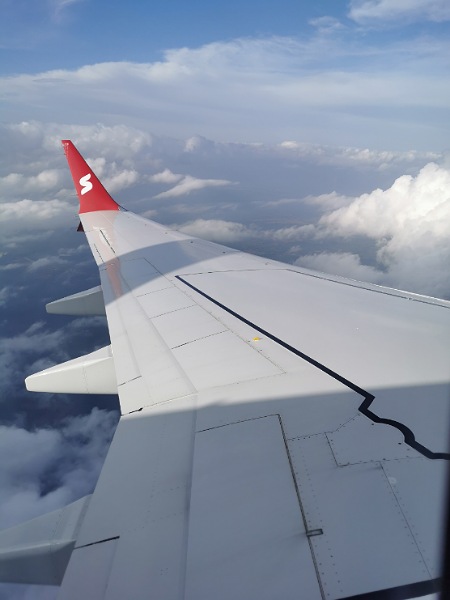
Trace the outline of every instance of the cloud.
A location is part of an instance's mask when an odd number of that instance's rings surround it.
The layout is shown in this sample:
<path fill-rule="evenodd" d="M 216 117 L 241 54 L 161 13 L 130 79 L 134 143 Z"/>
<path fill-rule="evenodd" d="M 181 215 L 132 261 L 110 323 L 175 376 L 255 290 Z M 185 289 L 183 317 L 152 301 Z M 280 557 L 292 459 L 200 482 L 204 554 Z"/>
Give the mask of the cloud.
<path fill-rule="evenodd" d="M 57 509 L 92 491 L 97 479 L 117 421 L 117 415 L 114 411 L 107 412 L 94 408 L 90 414 L 66 419 L 60 429 L 36 429 L 32 431 L 12 426 L 0 426 L 0 450 L 3 458 L 0 467 L 0 528 L 11 526 L 16 523 Z"/>
<path fill-rule="evenodd" d="M 0 271 L 8 271 L 22 268 L 27 265 L 25 264 L 27 263 L 20 262 L 16 262 L 14 263 L 10 263 L 5 265 L 1 265 L 0 267 Z"/>
<path fill-rule="evenodd" d="M 302 198 L 284 198 L 270 201 L 265 203 L 265 206 L 272 207 L 274 208 L 288 205 L 309 204 L 317 206 L 323 209 L 336 209 L 347 205 L 352 200 L 345 196 L 334 191 L 329 193 L 316 196 L 309 195 Z"/>
<path fill-rule="evenodd" d="M 337 29 L 342 29 L 343 27 L 342 23 L 336 18 L 329 16 L 323 16 L 316 18 L 309 20 L 310 25 L 318 28 L 323 32 L 328 32 L 333 31 Z"/>
<path fill-rule="evenodd" d="M 128 187 L 133 185 L 138 182 L 139 178 L 139 174 L 134 170 L 129 170 L 125 169 L 125 170 L 118 172 L 111 176 L 103 178 L 103 183 L 110 193 L 115 193 L 120 191 Z"/>
<path fill-rule="evenodd" d="M 405 20 L 410 21 L 428 20 L 438 22 L 446 21 L 450 20 L 450 6 L 447 0 L 352 0 L 350 4 L 350 10 L 348 16 L 355 21 L 361 24 L 368 24 L 386 21 L 395 22 L 403 27 L 405 23 Z"/>
<path fill-rule="evenodd" d="M 68 265 L 67 261 L 58 256 L 48 256 L 46 257 L 42 257 L 33 261 L 26 267 L 29 272 L 34 272 L 40 269 L 51 267 Z"/>
<path fill-rule="evenodd" d="M 219 187 L 231 185 L 234 183 L 228 180 L 214 179 L 201 179 L 188 175 L 182 177 L 180 182 L 172 188 L 158 194 L 153 198 L 159 199 L 164 198 L 177 197 L 189 194 L 196 191 L 210 187 Z"/>
<path fill-rule="evenodd" d="M 162 171 L 162 172 L 154 174 L 149 177 L 149 181 L 156 183 L 165 183 L 169 184 L 178 182 L 179 180 L 183 178 L 183 175 L 173 173 L 167 168 Z"/>
<path fill-rule="evenodd" d="M 349 200 L 348 205 L 327 213 L 321 217 L 315 230 L 316 236 L 323 237 L 332 235 L 342 237 L 365 236 L 376 241 L 378 248 L 376 256 L 378 263 L 385 272 L 383 279 L 384 284 L 442 297 L 450 298 L 450 274 L 448 268 L 450 257 L 450 170 L 430 162 L 414 177 L 409 175 L 400 177 L 386 190 L 378 189 Z"/>
<path fill-rule="evenodd" d="M 69 356 L 60 350 L 65 335 L 63 330 L 53 331 L 52 332 L 45 329 L 43 323 L 36 323 L 31 326 L 21 333 L 13 336 L 3 336 L 0 341 L 0 386 L 2 390 L 1 398 L 5 403 L 16 386 L 23 386 L 23 380 L 25 373 L 23 372 L 24 362 L 33 362 L 40 353 L 47 353 L 60 359 L 60 361 L 68 360 Z M 12 293 L 17 294 L 14 288 Z"/>
<path fill-rule="evenodd" d="M 305 255 L 296 260 L 294 264 L 314 270 L 357 280 L 375 283 L 381 283 L 383 279 L 383 273 L 371 266 L 361 264 L 360 255 L 349 253 L 333 253 L 323 252 L 315 255 Z"/>
<path fill-rule="evenodd" d="M 44 221 L 63 215 L 67 216 L 68 211 L 72 209 L 68 203 L 60 200 L 33 201 L 28 199 L 24 199 L 16 202 L 7 202 L 0 204 L 0 221 L 4 222 L 20 220 L 31 218 L 36 221 L 40 220 Z"/>
<path fill-rule="evenodd" d="M 12 299 L 14 299 L 21 290 L 20 288 L 16 286 L 14 287 L 10 285 L 7 285 L 1 288 L 0 289 L 0 306 L 4 306 L 5 305 Z"/>
<path fill-rule="evenodd" d="M 349 205 L 339 209 L 323 217 L 320 221 L 320 225 L 325 227 L 328 231 L 335 231 L 341 235 L 362 234 L 378 239 L 387 236 L 394 236 L 401 231 L 413 235 L 415 231 L 429 229 L 436 235 L 442 237 L 447 235 L 450 229 L 450 220 L 441 220 L 450 209 L 450 171 L 433 163 L 429 163 L 414 177 L 407 175 L 398 178 L 389 189 L 385 190 L 378 189 L 353 200 Z"/>
<path fill-rule="evenodd" d="M 305 225 L 295 225 L 287 227 L 280 228 L 273 231 L 271 235 L 274 239 L 287 241 L 290 240 L 296 241 L 313 236 L 316 232 L 315 226 L 312 224 Z"/>
<path fill-rule="evenodd" d="M 12 202 L 8 202 L 0 203 L 0 226 L 4 232 L 4 241 L 14 238 L 19 231 L 31 231 L 37 228 L 42 229 L 55 229 L 60 225 L 66 224 L 76 213 L 75 204 L 62 200 L 57 199 L 47 200 L 36 200 L 25 199 Z"/>
<path fill-rule="evenodd" d="M 52 12 L 51 16 L 54 21 L 59 22 L 63 19 L 68 8 L 73 5 L 83 0 L 51 0 L 48 6 L 51 6 Z"/>
<path fill-rule="evenodd" d="M 448 110 L 450 91 L 444 58 L 450 51 L 448 38 L 436 36 L 431 44 L 420 39 L 404 40 L 369 46 L 362 42 L 356 28 L 342 28 L 322 19 L 322 26 L 316 27 L 309 36 L 250 38 L 211 43 L 195 48 L 180 48 L 166 51 L 163 61 L 149 63 L 111 62 L 86 65 L 74 70 L 61 69 L 33 74 L 22 74 L 0 79 L 4 103 L 3 118 L 10 121 L 21 118 L 25 111 L 28 119 L 75 121 L 83 114 L 85 122 L 115 125 L 118 121 L 160 134 L 189 138 L 186 149 L 196 144 L 196 135 L 222 140 L 245 142 L 274 142 L 294 138 L 328 144 L 366 145 L 391 149 L 407 148 L 440 149 L 446 146 L 447 138 L 441 126 Z M 352 14 L 358 14 L 355 4 Z"/>
<path fill-rule="evenodd" d="M 0 399 L 4 405 L 13 400 L 18 391 L 24 392 L 24 378 L 29 375 L 42 369 L 37 361 L 45 361 L 45 368 L 68 360 L 91 350 L 84 347 L 86 337 L 90 334 L 98 339 L 104 339 L 100 335 L 105 327 L 103 319 L 89 318 L 88 322 L 82 319 L 72 319 L 66 325 L 55 330 L 51 330 L 43 321 L 36 321 L 29 326 L 10 335 L 6 334 L 0 338 Z M 25 295 L 26 289 L 14 287 L 6 289 L 6 296 L 3 302 L 7 302 L 12 298 Z M 16 331 L 21 326 L 17 324 Z"/>
<path fill-rule="evenodd" d="M 0 178 L 0 184 L 3 197 L 7 198 L 12 194 L 19 196 L 30 191 L 43 191 L 43 192 L 54 189 L 62 183 L 61 171 L 54 169 L 47 169 L 35 175 L 31 176 L 27 176 L 21 173 L 12 173 Z"/>
<path fill-rule="evenodd" d="M 207 220 L 203 219 L 198 219 L 175 228 L 186 234 L 202 238 L 219 243 L 231 243 L 250 238 L 258 234 L 253 230 L 240 223 L 214 219 Z"/>

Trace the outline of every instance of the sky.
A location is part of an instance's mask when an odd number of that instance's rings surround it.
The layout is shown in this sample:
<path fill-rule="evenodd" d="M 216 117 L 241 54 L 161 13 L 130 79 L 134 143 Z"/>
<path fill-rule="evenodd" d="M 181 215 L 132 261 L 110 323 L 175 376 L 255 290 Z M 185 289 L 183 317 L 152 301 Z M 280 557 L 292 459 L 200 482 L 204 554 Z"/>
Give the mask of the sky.
<path fill-rule="evenodd" d="M 27 393 L 22 380 L 29 374 L 108 344 L 107 326 L 103 318 L 77 319 L 45 315 L 45 302 L 98 285 L 98 273 L 83 235 L 77 232 L 77 204 L 60 139 L 72 138 L 116 200 L 131 210 L 191 234 L 290 263 L 366 281 L 450 299 L 450 64 L 450 5 L 447 0 L 267 0 L 212 3 L 205 0 L 150 2 L 103 0 L 2 0 L 0 35 L 0 325 L 2 333 L 0 356 L 0 527 L 5 527 L 57 508 L 92 491 L 118 419 L 117 398 Z M 54 599 L 54 588 L 2 585 L 0 599 Z"/>

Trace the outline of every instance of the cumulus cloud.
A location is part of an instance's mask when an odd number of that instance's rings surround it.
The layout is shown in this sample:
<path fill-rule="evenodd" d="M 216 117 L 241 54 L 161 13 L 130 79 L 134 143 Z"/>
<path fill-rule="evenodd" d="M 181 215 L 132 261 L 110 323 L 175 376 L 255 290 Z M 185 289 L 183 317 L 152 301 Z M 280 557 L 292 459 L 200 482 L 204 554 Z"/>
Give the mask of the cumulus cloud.
<path fill-rule="evenodd" d="M 444 218 L 450 209 L 450 171 L 433 163 L 428 163 L 415 178 L 409 175 L 398 178 L 390 188 L 386 190 L 378 189 L 353 200 L 350 205 L 339 209 L 323 217 L 319 223 L 329 231 L 335 231 L 342 235 L 359 233 L 376 238 L 396 235 L 399 231 L 406 232 L 411 235 L 418 230 L 431 229 L 432 233 L 441 237 L 448 234 L 450 227 L 450 220 Z"/>
<path fill-rule="evenodd" d="M 315 235 L 323 237 L 328 235 L 346 237 L 359 235 L 375 240 L 378 246 L 377 257 L 378 264 L 386 271 L 382 279 L 385 284 L 448 298 L 450 297 L 450 275 L 448 269 L 450 258 L 450 170 L 429 162 L 415 177 L 407 175 L 398 178 L 391 187 L 385 190 L 377 189 L 371 192 L 349 200 L 348 205 L 327 213 L 321 217 L 315 230 Z"/>
<path fill-rule="evenodd" d="M 62 181 L 61 171 L 54 169 L 46 169 L 36 175 L 31 176 L 27 176 L 21 173 L 10 173 L 4 177 L 0 177 L 0 184 L 3 198 L 6 199 L 12 195 L 19 196 L 30 191 L 46 191 L 55 189 Z"/>
<path fill-rule="evenodd" d="M 424 19 L 438 22 L 450 20 L 450 6 L 447 0 L 352 0 L 350 6 L 349 17 L 359 23 L 366 24 L 377 22 L 398 20 L 396 21 L 404 25 L 405 19 L 409 21 L 423 20 Z"/>
<path fill-rule="evenodd" d="M 36 200 L 25 199 L 14 202 L 5 202 L 0 205 L 0 223 L 22 229 L 30 228 L 31 223 L 35 224 L 42 223 L 48 225 L 49 221 L 59 219 L 73 213 L 73 206 L 68 202 L 56 199 L 48 200 Z"/>
<path fill-rule="evenodd" d="M 380 283 L 383 279 L 383 273 L 374 267 L 362 264 L 359 255 L 350 253 L 333 253 L 323 252 L 313 255 L 306 255 L 301 257 L 295 261 L 296 265 L 308 268 L 314 270 L 353 279 L 375 283 Z"/>
<path fill-rule="evenodd" d="M 130 125 L 118 124 L 105 125 L 101 123 L 83 124 L 74 124 L 70 122 L 55 123 L 52 119 L 52 115 L 48 114 L 45 123 L 29 119 L 25 121 L 7 123 L 2 126 L 2 136 L 15 152 L 9 154 L 4 158 L 12 160 L 14 165 L 21 164 L 20 157 L 32 155 L 32 162 L 25 161 L 23 167 L 29 166 L 36 168 L 39 164 L 39 157 L 44 153 L 42 164 L 42 169 L 48 168 L 48 164 L 57 157 L 62 158 L 59 165 L 63 174 L 67 171 L 63 165 L 64 156 L 61 144 L 61 139 L 71 139 L 85 156 L 106 158 L 110 162 L 133 158 L 146 146 L 152 146 L 152 136 L 147 132 Z M 2 164 L 7 165 L 9 160 L 5 160 Z"/>

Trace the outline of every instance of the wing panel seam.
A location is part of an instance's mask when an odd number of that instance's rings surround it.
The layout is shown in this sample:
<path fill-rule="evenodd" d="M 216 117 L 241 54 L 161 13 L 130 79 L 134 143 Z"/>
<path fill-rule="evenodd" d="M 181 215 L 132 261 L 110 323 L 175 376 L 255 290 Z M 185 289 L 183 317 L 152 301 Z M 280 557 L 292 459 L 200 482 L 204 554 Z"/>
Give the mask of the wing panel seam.
<path fill-rule="evenodd" d="M 222 303 L 183 278 L 182 276 L 176 274 L 175 278 L 182 283 L 240 321 L 254 329 L 274 342 L 344 385 L 364 398 L 364 400 L 358 408 L 358 411 L 374 422 L 391 426 L 397 428 L 404 436 L 405 443 L 427 458 L 434 460 L 443 459 L 450 460 L 450 453 L 442 452 L 435 452 L 431 450 L 417 441 L 412 430 L 403 423 L 390 419 L 380 417 L 372 411 L 369 408 L 375 398 L 375 396 L 305 353 L 282 340 L 273 334 L 252 322 L 248 319 Z"/>

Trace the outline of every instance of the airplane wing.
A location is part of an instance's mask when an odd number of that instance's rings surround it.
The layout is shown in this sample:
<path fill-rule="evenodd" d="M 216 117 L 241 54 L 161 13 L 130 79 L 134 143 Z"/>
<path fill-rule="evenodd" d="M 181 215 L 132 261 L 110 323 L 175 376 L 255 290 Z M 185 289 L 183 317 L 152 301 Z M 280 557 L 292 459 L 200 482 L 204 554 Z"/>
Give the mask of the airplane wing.
<path fill-rule="evenodd" d="M 175 232 L 117 206 L 70 141 L 63 143 L 80 202 L 80 220 L 100 272 L 101 286 L 51 304 L 48 310 L 71 314 L 107 314 L 111 346 L 28 377 L 28 390 L 119 394 L 121 417 L 95 491 L 90 497 L 0 535 L 0 578 L 61 584 L 60 599 L 268 599 L 413 598 L 439 589 L 445 510 L 446 475 L 449 458 L 450 302 L 330 276 L 247 254 Z"/>

